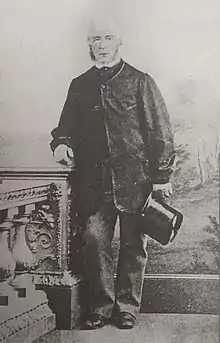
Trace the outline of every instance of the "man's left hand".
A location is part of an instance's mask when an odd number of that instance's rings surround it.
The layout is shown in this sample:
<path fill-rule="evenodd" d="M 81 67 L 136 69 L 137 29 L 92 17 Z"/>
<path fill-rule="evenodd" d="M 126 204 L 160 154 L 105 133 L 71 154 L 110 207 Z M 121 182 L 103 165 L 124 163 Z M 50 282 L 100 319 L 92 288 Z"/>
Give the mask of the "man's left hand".
<path fill-rule="evenodd" d="M 169 197 L 171 196 L 173 192 L 172 190 L 172 186 L 170 182 L 169 183 L 163 184 L 154 184 L 153 187 L 153 191 L 156 196 L 158 195 L 158 196 L 163 198 L 164 197 Z"/>

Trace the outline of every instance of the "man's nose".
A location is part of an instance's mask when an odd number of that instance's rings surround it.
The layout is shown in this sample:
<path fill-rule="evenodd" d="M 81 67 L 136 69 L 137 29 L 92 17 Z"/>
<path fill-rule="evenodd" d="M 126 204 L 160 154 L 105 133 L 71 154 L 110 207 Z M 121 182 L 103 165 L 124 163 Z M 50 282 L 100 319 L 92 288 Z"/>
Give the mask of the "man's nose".
<path fill-rule="evenodd" d="M 101 39 L 103 40 L 100 40 L 99 48 L 102 49 L 103 49 L 107 48 L 108 44 L 108 43 L 106 39 Z"/>

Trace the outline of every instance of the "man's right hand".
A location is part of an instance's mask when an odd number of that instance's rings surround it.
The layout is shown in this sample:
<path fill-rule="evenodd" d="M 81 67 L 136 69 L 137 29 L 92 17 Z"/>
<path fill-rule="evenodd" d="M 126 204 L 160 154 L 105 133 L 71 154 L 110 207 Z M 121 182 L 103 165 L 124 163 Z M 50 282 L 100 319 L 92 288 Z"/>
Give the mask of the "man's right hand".
<path fill-rule="evenodd" d="M 73 166 L 74 164 L 74 157 L 72 149 L 64 144 L 59 144 L 61 145 L 58 145 L 54 152 L 54 155 L 56 162 L 69 166 Z"/>

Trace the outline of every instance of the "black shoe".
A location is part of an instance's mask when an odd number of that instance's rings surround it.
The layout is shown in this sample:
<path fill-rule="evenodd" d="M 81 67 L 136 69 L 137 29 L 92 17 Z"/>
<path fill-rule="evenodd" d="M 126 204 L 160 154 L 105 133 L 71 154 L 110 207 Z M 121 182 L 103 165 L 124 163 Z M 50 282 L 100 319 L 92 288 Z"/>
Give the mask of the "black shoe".
<path fill-rule="evenodd" d="M 102 328 L 106 323 L 106 318 L 96 313 L 92 313 L 87 316 L 86 317 L 82 325 L 82 329 L 87 330 L 92 330 Z"/>
<path fill-rule="evenodd" d="M 135 326 L 136 322 L 136 317 L 131 314 L 127 312 L 122 312 L 113 317 L 113 323 L 120 329 L 131 329 Z"/>

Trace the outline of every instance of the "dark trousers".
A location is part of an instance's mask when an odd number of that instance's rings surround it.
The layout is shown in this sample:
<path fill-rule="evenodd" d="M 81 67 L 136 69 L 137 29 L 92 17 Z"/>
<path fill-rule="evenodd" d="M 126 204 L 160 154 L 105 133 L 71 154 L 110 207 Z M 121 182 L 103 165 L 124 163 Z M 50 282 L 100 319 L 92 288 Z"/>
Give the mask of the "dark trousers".
<path fill-rule="evenodd" d="M 139 311 L 143 284 L 144 275 L 147 258 L 146 246 L 147 244 L 147 236 L 138 232 L 136 215 L 119 211 L 115 206 L 111 193 L 105 193 L 105 197 L 96 212 L 85 219 L 85 228 L 82 247 L 82 257 L 84 264 L 85 294 L 89 312 L 95 312 L 108 318 L 115 312 L 128 312 L 136 316 Z M 120 246 L 116 280 L 114 283 L 114 268 L 111 245 L 114 233 L 117 217 L 119 217 L 120 229 Z"/>

